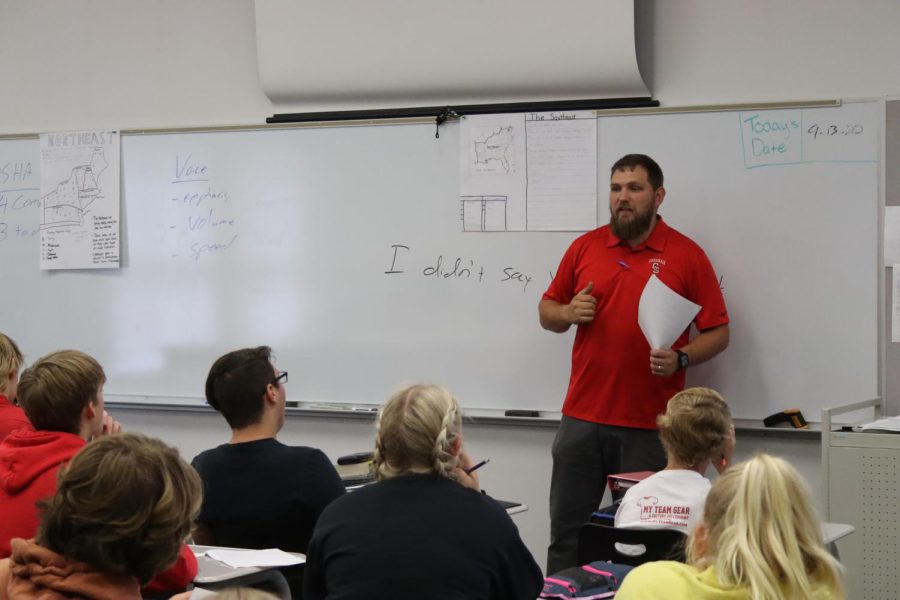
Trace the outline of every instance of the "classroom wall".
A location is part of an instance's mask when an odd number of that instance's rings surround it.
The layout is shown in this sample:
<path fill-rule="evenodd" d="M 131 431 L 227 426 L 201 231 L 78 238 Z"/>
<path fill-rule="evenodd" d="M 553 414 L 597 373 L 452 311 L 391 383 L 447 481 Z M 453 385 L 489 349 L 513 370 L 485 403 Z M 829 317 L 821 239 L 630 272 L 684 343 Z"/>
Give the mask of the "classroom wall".
<path fill-rule="evenodd" d="M 262 123 L 272 112 L 272 106 L 258 84 L 253 3 L 249 0 L 74 0 L 66 3 L 53 0 L 1 0 L 0 5 L 0 134 L 20 133 L 101 127 L 150 128 Z"/>
<path fill-rule="evenodd" d="M 261 123 L 273 108 L 257 86 L 253 6 L 248 0 L 126 0 L 83 0 L 61 3 L 50 0 L 3 0 L 0 5 L 0 134 L 108 126 L 130 128 Z M 894 61 L 900 53 L 900 40 L 893 31 L 900 18 L 900 3 L 889 1 L 800 0 L 789 4 L 768 0 L 753 3 L 714 0 L 636 1 L 638 59 L 652 95 L 667 106 L 735 102 L 893 95 L 900 94 L 900 73 Z M 465 436 L 472 456 L 493 459 L 481 474 L 483 486 L 497 496 L 526 502 L 532 510 L 515 517 L 525 540 L 542 565 L 549 536 L 546 501 L 553 429 L 469 424 Z M 140 430 L 178 445 L 187 457 L 227 439 L 225 423 L 215 414 L 121 409 L 116 414 L 130 430 Z M 290 417 L 281 438 L 287 443 L 321 446 L 331 457 L 369 447 L 372 421 Z M 811 438 L 773 438 L 740 432 L 738 457 L 763 449 L 790 457 L 818 492 L 821 488 L 818 440 Z M 61 340 L 61 345 L 77 345 L 77 340 Z M 19 340 L 27 354 L 28 340 Z M 198 390 L 205 375 L 198 372 Z M 536 320 L 521 326 L 539 327 Z"/>
<path fill-rule="evenodd" d="M 667 106 L 782 100 L 869 97 L 900 93 L 900 71 L 895 66 L 900 48 L 895 29 L 900 21 L 900 4 L 892 0 L 863 0 L 859 2 L 840 0 L 798 0 L 790 2 L 767 0 L 744 2 L 737 0 L 636 0 L 637 58 L 644 78 L 653 96 Z"/>

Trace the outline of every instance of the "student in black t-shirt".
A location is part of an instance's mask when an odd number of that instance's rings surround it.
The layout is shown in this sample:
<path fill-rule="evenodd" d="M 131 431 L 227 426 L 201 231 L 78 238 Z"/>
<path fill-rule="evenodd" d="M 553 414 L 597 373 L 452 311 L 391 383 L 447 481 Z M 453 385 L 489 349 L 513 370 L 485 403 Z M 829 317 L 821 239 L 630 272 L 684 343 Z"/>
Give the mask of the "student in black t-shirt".
<path fill-rule="evenodd" d="M 232 351 L 218 359 L 211 368 L 206 383 L 206 401 L 224 416 L 233 431 L 229 442 L 201 453 L 192 462 L 202 479 L 204 488 L 203 504 L 195 525 L 194 540 L 199 544 L 252 548 L 279 548 L 286 551 L 305 552 L 314 526 L 323 510 L 331 501 L 345 493 L 344 487 L 333 465 L 321 450 L 307 447 L 291 447 L 277 441 L 276 436 L 284 424 L 287 374 L 274 367 L 269 346 Z M 299 598 L 302 568 L 283 568 L 295 596 Z"/>
<path fill-rule="evenodd" d="M 374 459 L 377 481 L 335 501 L 321 514 L 308 549 L 304 592 L 306 600 L 337 599 L 445 600 L 464 598 L 468 600 L 534 600 L 542 588 L 543 576 L 506 511 L 493 499 L 479 492 L 478 473 L 467 471 L 473 464 L 463 449 L 460 409 L 455 398 L 446 389 L 429 385 L 414 385 L 398 392 L 384 405 L 377 420 Z"/>

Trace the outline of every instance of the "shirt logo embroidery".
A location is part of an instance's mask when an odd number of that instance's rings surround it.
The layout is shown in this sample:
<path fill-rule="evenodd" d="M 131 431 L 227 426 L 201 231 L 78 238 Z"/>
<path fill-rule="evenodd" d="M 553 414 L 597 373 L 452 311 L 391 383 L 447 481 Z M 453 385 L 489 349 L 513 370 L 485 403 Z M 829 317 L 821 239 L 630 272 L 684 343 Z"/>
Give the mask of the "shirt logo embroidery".
<path fill-rule="evenodd" d="M 641 510 L 639 520 L 678 527 L 687 527 L 690 517 L 690 506 L 679 504 L 668 504 L 660 503 L 659 498 L 655 496 L 643 496 L 637 503 Z"/>
<path fill-rule="evenodd" d="M 648 261 L 651 267 L 651 272 L 654 274 L 659 274 L 661 267 L 666 264 L 665 259 L 659 258 L 650 258 Z"/>
<path fill-rule="evenodd" d="M 659 501 L 657 497 L 653 496 L 644 496 L 638 500 L 637 504 L 641 508 L 640 521 L 648 520 L 652 520 L 655 506 L 657 505 Z"/>

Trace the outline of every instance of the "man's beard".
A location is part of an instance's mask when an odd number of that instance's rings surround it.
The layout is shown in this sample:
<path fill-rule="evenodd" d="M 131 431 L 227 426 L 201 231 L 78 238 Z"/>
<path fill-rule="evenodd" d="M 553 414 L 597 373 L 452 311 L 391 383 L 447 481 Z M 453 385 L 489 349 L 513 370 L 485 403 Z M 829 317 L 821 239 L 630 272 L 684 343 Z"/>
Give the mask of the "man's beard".
<path fill-rule="evenodd" d="M 627 242 L 638 238 L 649 230 L 654 218 L 654 212 L 652 209 L 642 213 L 632 208 L 632 218 L 625 220 L 617 218 L 616 212 L 611 212 L 610 223 L 610 227 L 614 235 L 620 239 Z"/>

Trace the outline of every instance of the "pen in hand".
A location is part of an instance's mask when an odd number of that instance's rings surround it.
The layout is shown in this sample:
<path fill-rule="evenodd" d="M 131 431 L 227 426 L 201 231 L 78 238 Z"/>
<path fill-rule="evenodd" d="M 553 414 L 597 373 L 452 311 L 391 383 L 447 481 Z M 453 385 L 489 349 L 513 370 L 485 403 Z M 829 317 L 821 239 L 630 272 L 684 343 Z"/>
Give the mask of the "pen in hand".
<path fill-rule="evenodd" d="M 469 475 L 483 466 L 489 462 L 490 462 L 490 459 L 486 459 L 469 468 L 464 470 L 464 472 L 468 475 Z"/>

